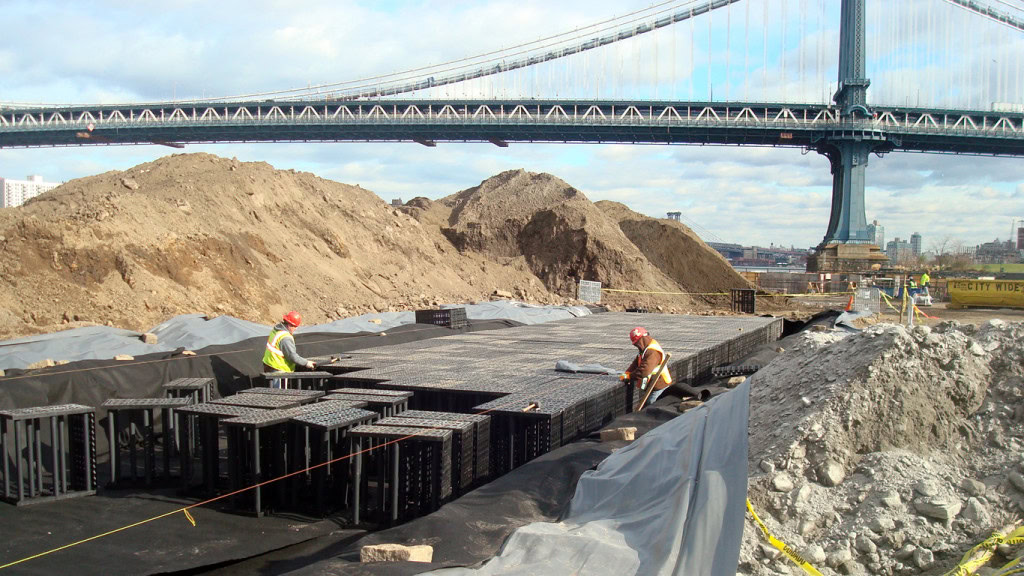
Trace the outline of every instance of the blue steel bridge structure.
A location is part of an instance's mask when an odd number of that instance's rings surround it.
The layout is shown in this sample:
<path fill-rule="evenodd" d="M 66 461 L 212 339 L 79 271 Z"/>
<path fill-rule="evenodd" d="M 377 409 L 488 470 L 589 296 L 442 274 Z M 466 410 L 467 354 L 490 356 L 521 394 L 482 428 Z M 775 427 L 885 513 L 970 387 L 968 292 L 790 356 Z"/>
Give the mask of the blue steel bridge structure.
<path fill-rule="evenodd" d="M 829 102 L 699 101 L 509 97 L 474 98 L 463 95 L 420 98 L 408 94 L 448 87 L 564 59 L 689 20 L 704 18 L 741 0 L 715 0 L 686 6 L 659 17 L 580 42 L 451 73 L 336 89 L 334 85 L 269 93 L 247 97 L 107 105 L 0 105 L 0 148 L 159 144 L 181 147 L 189 143 L 259 142 L 416 142 L 430 147 L 443 142 L 482 142 L 504 147 L 511 143 L 596 143 L 728 145 L 794 147 L 819 153 L 829 158 L 833 179 L 831 215 L 822 244 L 869 242 L 865 209 L 865 173 L 871 153 L 908 152 L 1024 156 L 1024 99 L 1019 60 L 1000 82 L 1001 94 L 1011 100 L 973 109 L 876 104 L 868 100 L 866 21 L 867 0 L 841 0 L 838 78 Z M 930 0 L 957 6 L 969 19 L 969 26 L 980 20 L 1024 36 L 1024 20 L 1006 0 L 993 5 L 979 0 Z M 990 81 L 979 73 L 977 81 Z"/>

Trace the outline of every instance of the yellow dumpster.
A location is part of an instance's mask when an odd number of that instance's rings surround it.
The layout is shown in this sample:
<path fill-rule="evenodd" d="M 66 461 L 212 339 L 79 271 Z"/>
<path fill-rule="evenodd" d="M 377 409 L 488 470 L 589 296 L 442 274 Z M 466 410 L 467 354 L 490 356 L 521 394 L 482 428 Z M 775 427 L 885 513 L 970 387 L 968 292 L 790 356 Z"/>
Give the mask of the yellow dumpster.
<path fill-rule="evenodd" d="M 984 280 L 962 279 L 949 279 L 948 284 L 948 291 L 951 300 L 950 308 L 977 307 L 1001 307 L 1024 308 L 1024 280 L 1019 281 L 1011 280 Z"/>

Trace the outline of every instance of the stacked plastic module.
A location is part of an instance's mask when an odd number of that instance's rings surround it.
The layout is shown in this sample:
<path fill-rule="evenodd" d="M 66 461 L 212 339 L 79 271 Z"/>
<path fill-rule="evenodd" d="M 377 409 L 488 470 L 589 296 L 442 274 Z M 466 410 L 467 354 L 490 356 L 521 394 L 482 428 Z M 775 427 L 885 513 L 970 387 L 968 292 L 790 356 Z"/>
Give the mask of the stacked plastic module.
<path fill-rule="evenodd" d="M 415 311 L 415 323 L 420 324 L 429 324 L 454 328 L 461 328 L 467 325 L 467 318 L 465 308 L 459 307 L 454 308 L 440 309 L 427 309 Z"/>
<path fill-rule="evenodd" d="M 76 404 L 62 404 L 0 411 L 0 454 L 3 460 L 1 481 L 3 485 L 3 499 L 16 505 L 94 494 L 96 489 L 96 461 L 95 408 Z"/>
<path fill-rule="evenodd" d="M 375 490 L 366 500 L 356 500 L 354 521 L 358 523 L 363 507 L 375 501 L 378 520 L 395 522 L 412 518 L 435 510 L 452 495 L 452 465 L 453 435 L 450 430 L 401 426 L 361 425 L 352 429 L 349 435 L 370 442 L 368 454 L 356 451 L 356 484 L 363 481 L 363 458 L 371 461 L 369 468 L 377 470 L 374 486 Z"/>
<path fill-rule="evenodd" d="M 474 423 L 463 421 L 405 417 L 399 416 L 382 419 L 375 424 L 383 426 L 400 426 L 416 428 L 448 430 L 452 432 L 452 452 L 451 456 L 452 486 L 454 494 L 460 494 L 467 489 L 474 483 L 475 475 L 474 463 L 475 443 L 475 428 Z"/>

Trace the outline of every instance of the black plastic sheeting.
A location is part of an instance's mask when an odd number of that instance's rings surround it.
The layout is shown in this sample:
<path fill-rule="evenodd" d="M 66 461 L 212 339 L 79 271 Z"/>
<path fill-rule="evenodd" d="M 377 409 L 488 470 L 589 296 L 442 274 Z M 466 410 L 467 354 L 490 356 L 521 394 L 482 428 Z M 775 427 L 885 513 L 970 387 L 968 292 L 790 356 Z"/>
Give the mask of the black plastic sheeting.
<path fill-rule="evenodd" d="M 498 553 L 506 539 L 516 528 L 536 521 L 555 521 L 561 518 L 575 492 L 578 479 L 585 471 L 593 469 L 615 449 L 624 446 L 626 442 L 602 443 L 586 439 L 560 448 L 536 459 L 444 506 L 436 512 L 393 528 L 366 535 L 356 540 L 343 531 L 250 559 L 231 566 L 220 567 L 205 573 L 223 576 L 238 576 L 254 574 L 287 574 L 295 576 L 310 576 L 326 574 L 349 576 L 406 576 L 444 567 L 477 565 Z M 391 562 L 359 564 L 359 550 L 363 545 L 397 542 L 404 545 L 428 544 L 434 548 L 432 563 Z M 607 427 L 636 426 L 638 436 L 679 415 L 675 406 L 680 399 L 666 396 L 643 412 L 626 414 Z"/>

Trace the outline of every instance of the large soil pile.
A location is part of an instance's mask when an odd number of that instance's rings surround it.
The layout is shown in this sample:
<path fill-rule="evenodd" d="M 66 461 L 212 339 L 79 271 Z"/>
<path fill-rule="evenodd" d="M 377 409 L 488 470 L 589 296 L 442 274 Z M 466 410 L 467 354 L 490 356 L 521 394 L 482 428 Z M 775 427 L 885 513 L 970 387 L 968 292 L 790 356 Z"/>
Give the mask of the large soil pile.
<path fill-rule="evenodd" d="M 597 201 L 596 206 L 616 223 L 630 241 L 641 250 L 648 260 L 671 278 L 686 291 L 696 293 L 716 293 L 733 288 L 741 289 L 750 288 L 750 284 L 716 251 L 707 246 L 694 232 L 680 222 L 667 219 L 657 219 L 637 213 L 620 203 L 609 201 Z"/>
<path fill-rule="evenodd" d="M 652 263 L 641 249 L 628 238 L 614 218 L 610 218 L 581 192 L 554 176 L 517 170 L 505 172 L 438 202 L 450 209 L 444 233 L 462 253 L 479 253 L 498 258 L 524 257 L 528 267 L 549 289 L 565 294 L 571 294 L 578 279 L 601 281 L 604 288 L 669 292 L 681 292 L 681 286 Z M 687 296 L 663 296 L 648 298 L 631 294 L 626 300 L 655 302 L 664 308 L 669 305 L 687 308 L 693 305 Z"/>
<path fill-rule="evenodd" d="M 826 574 L 942 574 L 956 566 L 963 552 L 1018 518 L 1024 498 L 1020 451 L 1024 443 L 1024 402 L 1021 395 L 1024 325 L 992 321 L 979 330 L 951 323 L 911 329 L 882 323 L 855 335 L 806 333 L 754 377 L 751 392 L 749 497 L 774 534 Z M 740 571 L 751 576 L 801 572 L 765 541 L 752 522 L 745 533 Z M 998 567 L 1017 554 L 1017 547 L 1002 547 L 991 564 Z"/>
<path fill-rule="evenodd" d="M 673 247 L 661 250 L 653 240 L 631 231 L 639 214 L 610 218 L 581 193 L 552 175 L 509 171 L 435 203 L 420 197 L 397 209 L 369 191 L 294 171 L 279 171 L 264 163 L 243 163 L 206 154 L 174 155 L 127 170 L 74 180 L 19 207 L 0 211 L 0 339 L 92 323 L 104 323 L 137 330 L 147 329 L 178 313 L 223 313 L 262 323 L 275 322 L 286 309 L 300 309 L 309 323 L 369 312 L 428 307 L 438 303 L 483 300 L 499 289 L 521 300 L 559 304 L 573 297 L 578 279 L 600 280 L 605 287 L 664 292 L 724 289 L 743 283 L 735 274 L 721 271 L 723 261 L 683 227 L 668 230 Z M 682 296 L 628 294 L 605 298 L 614 304 L 701 313 L 709 308 Z M 623 231 L 636 236 L 639 249 Z M 674 250 L 687 257 L 671 259 Z"/>
<path fill-rule="evenodd" d="M 253 321 L 273 322 L 289 307 L 302 310 L 307 320 L 315 322 L 354 314 L 484 298 L 498 288 L 528 288 L 540 300 L 557 301 L 523 266 L 505 266 L 473 253 L 460 255 L 439 232 L 394 209 L 370 191 L 295 171 L 278 171 L 264 163 L 242 163 L 205 154 L 174 155 L 121 172 L 111 172 L 70 182 L 19 207 L 0 211 L 0 338 L 49 331 L 86 322 L 108 323 L 132 329 L 146 329 L 175 314 L 195 312 L 225 313 Z"/>

